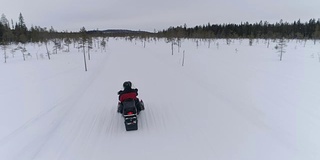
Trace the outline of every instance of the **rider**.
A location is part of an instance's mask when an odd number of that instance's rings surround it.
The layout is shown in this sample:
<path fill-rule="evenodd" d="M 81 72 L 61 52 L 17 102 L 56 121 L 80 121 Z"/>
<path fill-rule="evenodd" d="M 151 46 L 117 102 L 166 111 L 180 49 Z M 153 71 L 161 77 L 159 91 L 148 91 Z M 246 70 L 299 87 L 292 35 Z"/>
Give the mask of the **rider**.
<path fill-rule="evenodd" d="M 135 100 L 135 103 L 137 107 L 137 111 L 138 113 L 142 110 L 144 110 L 144 106 L 141 103 L 137 97 L 138 95 L 138 89 L 134 88 L 133 90 L 132 85 L 133 84 L 129 81 L 127 81 L 123 83 L 123 87 L 124 89 L 119 91 L 118 93 L 119 97 L 119 101 L 118 110 L 119 113 L 122 113 L 122 107 L 121 103 L 126 100 L 128 99 L 132 99 Z"/>

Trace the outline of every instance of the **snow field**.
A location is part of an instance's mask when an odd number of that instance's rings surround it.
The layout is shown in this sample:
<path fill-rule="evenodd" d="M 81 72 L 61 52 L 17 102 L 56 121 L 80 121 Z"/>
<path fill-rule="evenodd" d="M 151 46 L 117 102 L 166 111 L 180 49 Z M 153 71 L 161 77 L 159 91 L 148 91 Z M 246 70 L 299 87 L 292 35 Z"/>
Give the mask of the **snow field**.
<path fill-rule="evenodd" d="M 182 40 L 180 51 L 178 53 L 178 46 L 174 46 L 174 55 L 171 55 L 171 45 L 163 40 L 147 42 L 145 48 L 140 40 L 130 42 L 123 39 L 109 39 L 107 52 L 92 51 L 91 59 L 88 63 L 88 72 L 84 72 L 82 52 L 72 48 L 71 53 L 60 53 L 52 56 L 52 60 L 36 59 L 35 52 L 44 53 L 43 47 L 28 45 L 28 51 L 34 55 L 25 61 L 17 54 L 15 58 L 9 58 L 6 64 L 0 64 L 1 82 L 0 97 L 2 101 L 0 121 L 0 159 L 26 159 L 35 160 L 50 159 L 54 160 L 121 159 L 158 159 L 245 159 L 272 159 L 287 160 L 319 159 L 320 141 L 319 135 L 320 127 L 319 93 L 320 89 L 320 63 L 316 54 L 320 52 L 319 44 L 314 45 L 312 41 L 308 41 L 305 47 L 303 42 L 290 41 L 281 63 L 274 48 L 274 42 L 267 48 L 265 40 L 254 41 L 253 46 L 249 46 L 248 40 L 233 40 L 229 46 L 224 39 L 212 41 L 209 49 L 208 42 L 199 41 L 199 47 L 196 46 L 195 40 Z M 131 80 L 139 90 L 139 97 L 145 102 L 146 108 L 139 117 L 139 131 L 125 132 L 122 116 L 116 113 L 117 99 L 117 92 L 125 80 Z M 183 50 L 185 53 L 185 65 L 181 67 Z"/>

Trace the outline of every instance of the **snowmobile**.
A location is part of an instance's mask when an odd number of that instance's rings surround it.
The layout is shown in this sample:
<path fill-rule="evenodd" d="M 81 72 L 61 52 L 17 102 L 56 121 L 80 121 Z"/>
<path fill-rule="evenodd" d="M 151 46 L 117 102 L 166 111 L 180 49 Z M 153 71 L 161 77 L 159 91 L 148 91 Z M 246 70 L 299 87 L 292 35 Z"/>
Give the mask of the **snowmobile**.
<path fill-rule="evenodd" d="M 122 115 L 124 118 L 124 120 L 126 131 L 138 130 L 138 116 L 140 111 L 137 108 L 136 101 L 133 99 L 128 99 L 124 101 L 123 102 L 118 104 L 119 105 L 118 108 L 121 109 L 117 111 L 123 114 Z M 141 110 L 144 110 L 144 104 L 142 100 L 140 102 Z"/>

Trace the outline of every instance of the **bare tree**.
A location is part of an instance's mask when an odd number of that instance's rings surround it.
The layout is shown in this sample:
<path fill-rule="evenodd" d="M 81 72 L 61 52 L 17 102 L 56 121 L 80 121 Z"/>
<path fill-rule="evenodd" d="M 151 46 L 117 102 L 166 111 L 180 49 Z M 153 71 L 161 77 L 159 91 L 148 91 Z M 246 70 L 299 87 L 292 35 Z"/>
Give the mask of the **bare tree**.
<path fill-rule="evenodd" d="M 8 62 L 7 61 L 7 59 L 8 57 L 6 52 L 7 48 L 7 44 L 1 44 L 2 51 L 3 49 L 4 51 L 4 63 Z"/>
<path fill-rule="evenodd" d="M 71 38 L 67 38 L 64 40 L 65 44 L 63 45 L 67 46 L 67 52 L 70 52 L 70 44 L 72 43 L 70 39 Z"/>
<path fill-rule="evenodd" d="M 276 49 L 279 54 L 280 52 L 280 61 L 282 61 L 283 56 L 283 52 L 284 54 L 286 52 L 285 47 L 287 46 L 286 42 L 284 38 L 281 38 L 275 48 Z"/>
<path fill-rule="evenodd" d="M 87 41 L 88 43 L 87 42 L 88 47 L 87 45 L 88 51 L 88 60 L 91 60 L 90 50 L 93 49 L 93 45 L 92 47 L 93 43 L 91 36 L 90 39 L 89 37 Z"/>
<path fill-rule="evenodd" d="M 57 39 L 53 39 L 52 42 L 54 43 L 53 50 L 55 54 L 57 54 L 59 49 L 61 49 L 61 42 Z"/>
<path fill-rule="evenodd" d="M 47 53 L 47 56 L 49 60 L 51 59 L 49 50 L 48 49 L 48 40 L 46 38 L 44 41 Z"/>
<path fill-rule="evenodd" d="M 178 43 L 176 39 L 172 38 L 167 38 L 166 41 L 166 43 L 171 43 L 171 50 L 173 56 L 174 54 L 174 45 L 178 45 Z"/>
<path fill-rule="evenodd" d="M 106 46 L 106 42 L 104 36 L 101 42 L 101 46 L 102 46 L 101 51 L 101 53 L 103 49 L 105 52 Z"/>
<path fill-rule="evenodd" d="M 250 38 L 249 41 L 249 46 L 252 46 L 253 44 L 253 38 Z"/>
<path fill-rule="evenodd" d="M 80 46 L 83 50 L 84 59 L 85 71 L 87 71 L 87 65 L 86 58 L 85 49 L 85 45 L 87 42 L 87 38 L 88 40 L 85 27 L 83 27 L 80 29 L 81 37 L 80 42 L 81 46 Z"/>
<path fill-rule="evenodd" d="M 22 54 L 24 62 L 26 59 L 26 54 L 25 54 L 27 51 L 25 47 L 19 46 L 15 49 L 18 50 L 20 50 Z"/>
<path fill-rule="evenodd" d="M 185 49 L 183 52 L 182 65 L 183 66 L 184 66 L 185 60 Z"/>
<path fill-rule="evenodd" d="M 42 32 L 41 37 L 43 41 L 43 42 L 45 45 L 47 53 L 47 56 L 49 60 L 51 59 L 50 54 L 48 47 L 48 43 L 50 38 L 49 39 L 49 34 L 47 30 L 46 29 L 45 27 L 43 30 L 43 34 Z"/>

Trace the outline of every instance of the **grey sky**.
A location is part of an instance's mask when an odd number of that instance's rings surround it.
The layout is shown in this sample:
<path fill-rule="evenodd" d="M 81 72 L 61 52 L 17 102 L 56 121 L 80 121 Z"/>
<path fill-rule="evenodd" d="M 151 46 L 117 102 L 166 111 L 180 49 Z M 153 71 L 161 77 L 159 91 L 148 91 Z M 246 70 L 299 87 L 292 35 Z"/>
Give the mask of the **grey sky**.
<path fill-rule="evenodd" d="M 262 21 L 267 21 L 272 23 L 278 22 L 282 19 L 289 22 L 300 19 L 304 22 L 312 18 L 316 19 L 320 18 L 320 0 L 161 0 L 163 1 L 155 0 L 49 0 L 1 0 L 0 14 L 4 13 L 9 21 L 17 22 L 20 11 L 21 12 L 28 27 L 35 25 L 49 28 L 52 26 L 59 31 L 78 31 L 84 26 L 87 30 L 96 29 L 123 29 L 144 30 L 149 31 L 166 29 L 172 26 L 182 25 L 186 23 L 188 27 L 210 23 L 212 24 L 231 23 L 239 23 L 247 21 L 251 23 Z"/>

